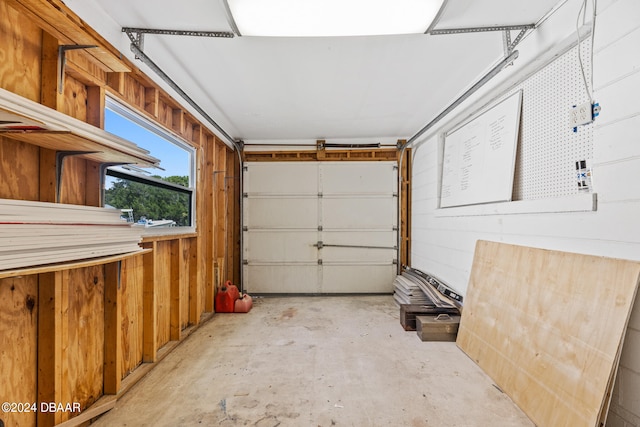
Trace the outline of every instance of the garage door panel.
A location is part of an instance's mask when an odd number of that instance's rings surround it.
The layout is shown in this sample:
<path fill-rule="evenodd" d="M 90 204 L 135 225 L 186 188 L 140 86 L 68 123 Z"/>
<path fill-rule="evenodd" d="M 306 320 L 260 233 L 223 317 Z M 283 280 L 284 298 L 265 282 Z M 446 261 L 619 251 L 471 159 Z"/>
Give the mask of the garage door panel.
<path fill-rule="evenodd" d="M 392 283 L 395 276 L 397 208 L 397 172 L 394 168 L 395 162 L 318 162 L 252 163 L 246 165 L 244 185 L 244 254 L 243 277 L 245 288 L 254 293 L 351 293 L 392 292 Z M 331 246 L 315 247 L 320 240 L 325 245 L 343 245 L 337 247 Z"/>
<path fill-rule="evenodd" d="M 382 228 L 391 229 L 391 224 L 395 224 L 397 215 L 396 198 L 357 198 L 323 198 L 322 201 L 323 228 L 338 229 L 378 229 Z"/>
<path fill-rule="evenodd" d="M 284 228 L 307 229 L 317 230 L 318 218 L 317 198 L 271 198 L 251 198 L 245 201 L 245 210 L 244 225 L 249 228 Z"/>
<path fill-rule="evenodd" d="M 325 262 L 347 262 L 351 263 L 368 262 L 389 262 L 396 258 L 395 251 L 390 249 L 383 250 L 379 249 L 349 248 L 331 247 L 324 247 L 320 255 L 324 263 Z"/>
<path fill-rule="evenodd" d="M 245 259 L 248 259 L 259 262 L 300 262 L 317 263 L 317 248 L 313 246 L 317 239 L 317 231 L 302 232 L 302 231 L 275 230 L 271 231 L 253 231 L 249 230 L 245 236 L 252 244 L 245 246 Z"/>
<path fill-rule="evenodd" d="M 346 169 L 343 162 L 331 162 L 320 164 L 321 182 L 322 190 L 323 194 L 386 194 L 391 195 L 397 191 L 397 172 L 395 168 L 395 162 L 389 162 L 371 163 L 367 162 L 357 163 L 351 163 Z"/>
<path fill-rule="evenodd" d="M 284 265 L 249 265 L 244 267 L 244 274 L 248 292 L 255 294 L 266 293 L 319 293 L 320 291 L 318 284 L 318 264 L 313 265 L 296 265 L 292 264 Z"/>
<path fill-rule="evenodd" d="M 393 291 L 393 283 L 396 273 L 396 265 L 323 265 L 322 284 L 323 293 L 389 293 Z"/>
<path fill-rule="evenodd" d="M 252 163 L 247 166 L 249 172 L 246 176 L 245 188 L 249 194 L 259 195 L 262 194 L 302 194 L 317 195 L 318 191 L 318 165 L 314 163 L 279 162 L 275 163 Z M 277 173 L 273 172 L 277 169 Z"/>

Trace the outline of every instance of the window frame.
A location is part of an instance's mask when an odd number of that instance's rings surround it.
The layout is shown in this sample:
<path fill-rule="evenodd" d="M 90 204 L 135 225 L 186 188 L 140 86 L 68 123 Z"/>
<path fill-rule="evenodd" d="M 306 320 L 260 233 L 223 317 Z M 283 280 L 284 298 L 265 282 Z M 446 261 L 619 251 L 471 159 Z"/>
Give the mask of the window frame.
<path fill-rule="evenodd" d="M 185 226 L 170 227 L 174 229 L 183 230 L 187 228 L 196 228 L 196 213 L 196 160 L 197 152 L 196 148 L 186 142 L 178 135 L 145 117 L 130 107 L 107 95 L 105 99 L 105 109 L 119 115 L 169 143 L 187 152 L 189 158 L 188 173 L 188 187 L 146 175 L 146 170 L 140 169 L 135 165 L 114 165 L 104 168 L 104 183 L 107 176 L 115 178 L 128 180 L 139 183 L 189 195 L 189 206 L 188 219 L 189 225 Z M 137 145 L 137 142 L 122 135 L 116 135 Z M 106 186 L 102 188 L 102 200 L 105 200 Z"/>

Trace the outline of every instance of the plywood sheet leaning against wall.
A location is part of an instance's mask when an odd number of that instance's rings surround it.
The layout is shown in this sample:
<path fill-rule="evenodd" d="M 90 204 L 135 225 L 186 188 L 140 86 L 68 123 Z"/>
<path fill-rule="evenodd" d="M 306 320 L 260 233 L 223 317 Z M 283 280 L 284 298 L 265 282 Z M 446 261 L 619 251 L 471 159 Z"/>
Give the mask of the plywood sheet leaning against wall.
<path fill-rule="evenodd" d="M 478 240 L 457 343 L 538 426 L 595 426 L 604 420 L 624 336 L 640 276 L 640 263 L 636 262 L 554 251 L 483 241 Z"/>

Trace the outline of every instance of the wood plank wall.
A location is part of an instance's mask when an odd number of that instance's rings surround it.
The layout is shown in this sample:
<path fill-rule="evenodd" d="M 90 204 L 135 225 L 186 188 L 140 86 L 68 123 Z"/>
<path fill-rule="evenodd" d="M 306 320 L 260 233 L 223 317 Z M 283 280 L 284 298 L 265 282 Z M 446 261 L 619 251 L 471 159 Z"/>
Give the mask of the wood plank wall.
<path fill-rule="evenodd" d="M 0 87 L 99 127 L 104 127 L 104 103 L 107 95 L 117 99 L 161 126 L 172 131 L 197 150 L 196 231 L 179 235 L 145 238 L 144 245 L 154 250 L 117 261 L 96 261 L 93 265 L 0 279 L 0 375 L 7 380 L 0 382 L 0 402 L 79 402 L 83 411 L 93 406 L 93 412 L 107 396 L 124 392 L 213 312 L 217 259 L 225 259 L 225 276 L 236 281 L 239 276 L 239 229 L 236 225 L 240 190 L 235 184 L 239 171 L 236 154 L 131 63 L 113 54 L 114 49 L 78 21 L 61 1 L 43 1 L 0 0 Z M 55 173 L 55 151 L 0 135 L 0 198 L 56 202 L 98 206 L 100 202 L 99 164 L 79 157 L 66 157 L 60 197 L 56 196 Z M 58 424 L 79 415 L 75 413 L 0 413 L 3 425 L 46 426 Z M 60 44 L 80 43 L 78 36 L 91 38 L 100 47 L 90 53 L 81 50 L 68 52 L 62 93 L 58 91 L 57 51 Z"/>

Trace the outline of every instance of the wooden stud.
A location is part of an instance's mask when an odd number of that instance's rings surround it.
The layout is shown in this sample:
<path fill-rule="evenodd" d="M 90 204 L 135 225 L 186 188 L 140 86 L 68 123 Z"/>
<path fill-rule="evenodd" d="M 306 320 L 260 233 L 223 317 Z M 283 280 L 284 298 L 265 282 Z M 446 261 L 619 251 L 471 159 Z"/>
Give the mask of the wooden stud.
<path fill-rule="evenodd" d="M 159 109 L 159 90 L 154 87 L 145 87 L 145 111 L 150 114 L 154 118 L 158 119 Z"/>
<path fill-rule="evenodd" d="M 183 134 L 185 127 L 185 115 L 183 110 L 179 108 L 173 108 L 172 111 L 172 118 L 171 129 L 178 134 L 181 135 Z"/>
<path fill-rule="evenodd" d="M 63 334 L 66 325 L 64 321 L 66 300 L 68 300 L 68 281 L 63 281 L 63 271 L 39 274 L 38 296 L 39 304 L 38 327 L 38 402 L 62 402 L 62 391 L 63 377 L 62 368 Z M 62 412 L 50 412 L 38 411 L 37 419 L 39 425 L 54 425 L 62 422 Z"/>
<path fill-rule="evenodd" d="M 183 239 L 178 239 L 171 241 L 170 246 L 171 280 L 170 289 L 170 340 L 176 341 L 181 339 L 182 326 L 181 323 L 182 315 L 181 311 L 182 307 L 180 299 L 181 295 L 181 285 L 185 279 L 184 277 L 185 271 L 185 266 L 182 261 L 183 243 Z"/>
<path fill-rule="evenodd" d="M 156 276 L 156 262 L 157 242 L 143 243 L 144 248 L 152 249 L 152 251 L 143 255 L 144 274 L 143 283 L 143 362 L 155 362 L 157 357 L 157 338 L 158 320 L 156 294 L 155 290 Z"/>
<path fill-rule="evenodd" d="M 85 205 L 90 206 L 100 207 L 101 201 L 101 186 L 100 167 L 99 163 L 88 160 L 86 160 L 86 166 L 84 182 L 85 186 Z"/>
<path fill-rule="evenodd" d="M 105 90 L 103 87 L 95 86 L 87 86 L 87 122 L 101 129 L 104 129 L 105 105 Z"/>
<path fill-rule="evenodd" d="M 215 261 L 214 252 L 214 229 L 215 205 L 214 176 L 211 174 L 214 169 L 216 148 L 214 136 L 208 135 L 204 144 L 204 149 L 206 161 L 201 183 L 204 186 L 202 196 L 204 197 L 203 214 L 203 219 L 205 227 L 202 234 L 204 244 L 205 262 L 205 287 L 203 296 L 205 300 L 204 309 L 205 313 L 214 311 L 214 283 L 215 279 L 214 266 Z"/>
<path fill-rule="evenodd" d="M 125 91 L 125 80 L 126 74 L 121 72 L 113 72 L 107 74 L 107 83 L 110 88 L 120 95 L 124 95 Z"/>
<path fill-rule="evenodd" d="M 198 280 L 198 270 L 197 272 L 198 265 L 197 242 L 197 238 L 190 238 L 190 251 L 188 256 L 189 268 L 188 280 L 189 288 L 189 323 L 192 325 L 199 325 L 201 312 L 199 311 L 201 295 Z"/>
<path fill-rule="evenodd" d="M 40 100 L 41 104 L 58 111 L 64 111 L 64 98 L 60 93 L 58 77 L 58 55 L 59 41 L 48 33 L 43 31 L 42 36 L 41 80 L 41 93 Z"/>
<path fill-rule="evenodd" d="M 39 191 L 40 195 L 39 200 L 45 202 L 50 202 L 54 203 L 57 202 L 56 185 L 56 153 L 52 150 L 41 148 L 40 150 L 39 173 L 39 179 L 40 187 Z"/>
<path fill-rule="evenodd" d="M 104 379 L 104 384 L 103 388 L 104 394 L 117 394 L 120 389 L 122 376 L 122 353 L 121 349 L 122 341 L 121 290 L 121 282 L 120 278 L 121 270 L 121 262 L 115 262 L 105 265 L 105 272 L 104 307 L 104 369 L 103 373 Z"/>

